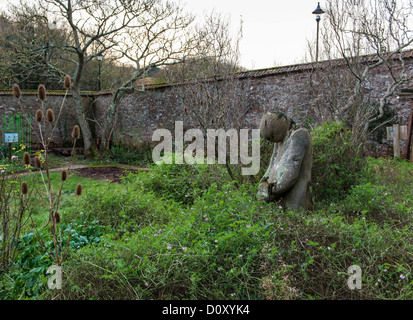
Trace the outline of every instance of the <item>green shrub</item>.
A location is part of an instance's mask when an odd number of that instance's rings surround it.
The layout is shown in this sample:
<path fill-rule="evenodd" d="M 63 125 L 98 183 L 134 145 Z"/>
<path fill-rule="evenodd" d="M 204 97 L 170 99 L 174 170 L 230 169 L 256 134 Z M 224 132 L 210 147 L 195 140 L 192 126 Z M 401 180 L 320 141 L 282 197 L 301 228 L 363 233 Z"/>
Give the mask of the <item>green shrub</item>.
<path fill-rule="evenodd" d="M 232 185 L 225 185 L 218 191 L 216 185 L 212 185 L 201 198 L 197 198 L 193 207 L 183 209 L 167 224 L 153 224 L 131 233 L 125 233 L 119 240 L 108 234 L 97 247 L 85 247 L 77 253 L 73 263 L 67 265 L 69 287 L 77 290 L 65 290 L 64 297 L 79 299 L 87 298 L 100 299 L 114 298 L 127 299 L 263 299 L 267 296 L 289 296 L 286 280 L 276 275 L 286 275 L 288 267 L 279 264 L 278 244 L 273 241 L 276 222 L 273 214 L 280 210 L 272 205 L 254 201 L 252 190 L 238 190 Z"/>
<path fill-rule="evenodd" d="M 151 173 L 130 174 L 121 184 L 93 183 L 79 200 L 77 208 L 73 201 L 62 201 L 63 217 L 73 214 L 80 216 L 72 237 L 70 256 L 64 265 L 62 290 L 59 299 L 214 299 L 219 300 L 242 299 L 413 299 L 412 261 L 413 241 L 413 228 L 411 222 L 413 212 L 413 165 L 407 161 L 369 158 L 357 182 L 343 196 L 332 201 L 322 201 L 313 212 L 285 211 L 276 203 L 256 202 L 254 186 L 245 185 L 238 188 L 222 179 L 220 186 L 213 182 L 219 174 L 208 176 L 197 175 L 196 166 L 174 165 L 157 166 Z M 41 249 L 23 245 L 26 250 L 19 263 L 27 261 L 27 269 L 20 266 L 0 279 L 0 297 L 49 299 L 56 294 L 45 287 L 44 267 L 49 266 L 50 257 L 41 257 Z M 164 177 L 168 182 L 170 176 L 176 188 L 182 183 L 199 184 L 199 192 L 192 194 L 191 202 L 174 203 L 174 187 L 157 184 Z M 362 290 L 350 290 L 347 285 L 349 277 L 347 269 L 353 265 L 359 265 L 363 271 Z M 86 215 L 112 227 L 104 228 L 92 223 L 80 223 Z M 180 200 L 185 193 L 177 194 L 176 199 Z M 50 244 L 50 235 L 45 241 Z M 64 238 L 66 228 L 62 227 Z"/>
<path fill-rule="evenodd" d="M 138 186 L 131 184 L 124 185 L 114 184 L 105 184 L 107 185 L 96 186 L 93 190 L 89 190 L 80 201 L 83 214 L 88 216 L 89 220 L 97 220 L 102 224 L 110 226 L 115 229 L 128 230 L 135 230 L 138 226 L 149 225 L 154 222 L 167 222 L 173 213 L 177 211 L 178 205 L 170 201 L 164 201 L 151 192 L 146 192 Z"/>
<path fill-rule="evenodd" d="M 152 146 L 151 142 L 144 141 L 136 145 L 113 145 L 105 154 L 101 154 L 100 157 L 103 161 L 105 158 L 118 163 L 132 164 L 143 163 L 152 163 Z"/>
<path fill-rule="evenodd" d="M 396 159 L 380 159 L 368 158 L 365 172 L 357 185 L 353 186 L 346 197 L 335 204 L 338 210 L 350 216 L 358 216 L 360 213 L 374 220 L 378 223 L 385 221 L 398 224 L 405 220 L 409 221 L 413 212 L 413 177 L 412 173 L 413 165 L 406 160 Z"/>
<path fill-rule="evenodd" d="M 122 180 L 126 183 L 130 183 L 140 187 L 147 191 L 152 192 L 158 196 L 170 200 L 186 205 L 192 204 L 197 197 L 202 195 L 214 182 L 220 186 L 230 180 L 224 166 L 220 165 L 200 165 L 196 164 L 192 165 L 188 164 L 167 164 L 163 163 L 158 165 L 154 164 L 150 166 L 151 171 L 147 173 L 143 172 L 136 174 L 130 174 Z"/>
<path fill-rule="evenodd" d="M 333 123 L 326 123 L 321 126 L 317 127 L 312 131 L 313 153 L 312 185 L 314 197 L 316 201 L 331 200 L 345 196 L 350 188 L 358 182 L 365 164 L 364 159 L 360 156 L 357 146 L 354 146 L 351 141 L 351 131 L 342 123 L 331 122 Z"/>
<path fill-rule="evenodd" d="M 43 297 L 55 293 L 47 288 L 47 284 L 48 278 L 47 271 L 51 266 L 55 264 L 54 257 L 43 250 L 41 243 L 44 243 L 49 252 L 53 252 L 53 239 L 47 229 L 40 229 L 39 234 L 33 231 L 22 236 L 19 241 L 19 255 L 15 264 L 5 273 L 0 275 L 0 296 L 2 300 L 9 299 L 39 299 Z M 78 219 L 70 224 L 60 223 L 60 234 L 62 238 L 63 250 L 67 243 L 70 247 L 69 254 L 86 246 L 98 244 L 103 233 L 102 228 L 95 222 L 88 224 L 82 223 L 81 219 Z M 40 241 L 39 235 L 42 240 Z"/>
<path fill-rule="evenodd" d="M 391 219 L 378 222 L 364 212 L 352 216 L 335 210 L 335 206 L 309 212 L 282 211 L 277 205 L 254 201 L 254 188 L 237 188 L 228 184 L 218 189 L 214 184 L 192 206 L 180 210 L 166 224 L 155 222 L 136 231 L 124 233 L 121 237 L 108 234 L 96 245 L 82 247 L 66 266 L 68 284 L 62 295 L 67 299 L 195 299 L 391 299 L 397 298 L 411 299 L 413 295 L 411 268 L 411 258 L 407 253 L 413 250 L 412 225 L 405 223 L 411 218 L 405 214 L 403 223 L 393 224 Z M 348 276 L 347 271 L 351 265 L 359 265 L 363 272 L 363 290 L 351 291 L 347 286 Z"/>
<path fill-rule="evenodd" d="M 282 218 L 285 225 L 284 231 L 279 233 L 274 240 L 280 249 L 284 263 L 292 267 L 293 283 L 300 293 L 299 298 L 304 299 L 411 299 L 413 295 L 413 287 L 411 269 L 411 257 L 407 253 L 413 250 L 412 224 L 400 224 L 396 227 L 383 222 L 379 225 L 373 220 L 361 215 L 355 218 L 325 210 L 321 210 L 307 215 L 291 212 L 287 216 Z M 362 270 L 362 290 L 350 290 L 347 285 L 349 277 L 347 270 L 351 265 L 359 265 Z"/>
<path fill-rule="evenodd" d="M 368 164 L 367 169 L 364 175 L 366 179 L 372 183 L 378 185 L 386 185 L 393 190 L 395 194 L 404 194 L 406 190 L 412 190 L 413 180 L 412 170 L 413 164 L 406 159 L 398 158 L 380 158 L 376 159 L 371 157 L 367 158 Z"/>

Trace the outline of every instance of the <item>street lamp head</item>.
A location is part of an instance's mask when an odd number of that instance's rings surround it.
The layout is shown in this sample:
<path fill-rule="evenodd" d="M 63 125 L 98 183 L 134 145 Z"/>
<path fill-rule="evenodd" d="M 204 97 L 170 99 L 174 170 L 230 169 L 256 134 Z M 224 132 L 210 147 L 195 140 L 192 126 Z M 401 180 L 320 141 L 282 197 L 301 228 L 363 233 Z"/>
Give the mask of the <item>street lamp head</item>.
<path fill-rule="evenodd" d="M 325 11 L 321 9 L 320 4 L 318 1 L 318 5 L 317 8 L 311 13 L 313 14 L 320 15 L 324 13 L 325 13 Z"/>
<path fill-rule="evenodd" d="M 100 52 L 97 56 L 97 60 L 100 61 L 104 60 L 103 59 L 103 54 L 101 53 Z"/>
<path fill-rule="evenodd" d="M 317 15 L 316 17 L 317 27 L 317 34 L 316 51 L 316 62 L 318 62 L 318 58 L 319 44 L 318 46 L 319 38 L 319 23 L 321 19 L 320 15 L 326 12 L 323 11 L 320 6 L 320 2 L 318 2 L 318 4 L 317 8 L 311 13 Z"/>

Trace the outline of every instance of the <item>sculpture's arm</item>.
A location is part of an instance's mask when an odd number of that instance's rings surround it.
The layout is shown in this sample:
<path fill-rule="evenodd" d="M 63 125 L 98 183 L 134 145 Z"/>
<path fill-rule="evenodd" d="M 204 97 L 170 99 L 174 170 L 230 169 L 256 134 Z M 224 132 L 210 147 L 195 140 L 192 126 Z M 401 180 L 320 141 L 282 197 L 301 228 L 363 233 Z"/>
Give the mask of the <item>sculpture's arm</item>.
<path fill-rule="evenodd" d="M 268 180 L 271 170 L 273 167 L 276 159 L 277 153 L 277 145 L 275 142 L 274 146 L 273 151 L 271 158 L 270 163 L 263 177 L 261 178 L 260 183 L 258 187 L 258 191 L 256 196 L 258 201 L 268 201 L 270 197 L 270 190 L 272 186 L 269 185 Z"/>
<path fill-rule="evenodd" d="M 297 181 L 299 176 L 300 171 L 302 162 L 309 144 L 310 144 L 309 136 L 304 132 L 298 132 L 291 137 L 291 141 L 279 163 L 275 171 L 270 174 L 271 176 L 268 182 L 274 184 L 272 192 L 275 195 L 280 195 L 284 193 L 290 189 Z"/>
<path fill-rule="evenodd" d="M 262 178 L 261 181 L 267 181 L 269 177 L 272 168 L 273 168 L 277 154 L 277 143 L 274 143 L 273 152 L 271 158 L 270 163 L 266 171 L 266 172 Z"/>

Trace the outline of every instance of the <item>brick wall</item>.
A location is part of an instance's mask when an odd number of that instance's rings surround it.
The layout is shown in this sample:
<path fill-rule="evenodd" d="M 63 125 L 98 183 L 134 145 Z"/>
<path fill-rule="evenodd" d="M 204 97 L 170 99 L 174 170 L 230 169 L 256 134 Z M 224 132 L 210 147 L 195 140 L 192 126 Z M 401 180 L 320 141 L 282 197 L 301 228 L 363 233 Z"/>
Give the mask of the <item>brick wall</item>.
<path fill-rule="evenodd" d="M 246 72 L 239 75 L 240 83 L 250 111 L 244 116 L 248 128 L 257 128 L 262 115 L 267 111 L 274 107 L 283 111 L 290 116 L 299 121 L 311 119 L 315 125 L 325 121 L 314 106 L 323 98 L 310 84 L 310 77 L 314 75 L 313 65 L 307 64 Z M 160 88 L 150 88 L 143 92 L 138 92 L 127 95 L 121 100 L 116 125 L 116 133 L 125 140 L 139 137 L 143 139 L 150 140 L 154 131 L 158 128 L 173 128 L 174 121 L 183 120 L 186 128 L 192 128 L 197 125 L 190 122 L 183 111 L 183 105 L 179 98 L 175 87 L 167 86 Z M 85 101 L 88 106 L 88 116 L 96 121 L 91 121 L 92 129 L 98 139 L 102 136 L 99 124 L 103 123 L 105 113 L 111 98 L 111 93 L 95 94 L 93 102 L 89 97 L 84 97 Z M 69 96 L 61 117 L 62 123 L 53 138 L 60 144 L 70 139 L 71 129 L 76 122 L 73 99 Z M 372 73 L 365 89 L 373 101 L 383 94 L 391 80 L 390 74 L 383 68 L 379 68 Z M 389 99 L 389 106 L 395 113 L 397 122 L 401 125 L 407 125 L 410 113 L 411 97 L 395 95 Z M 4 115 L 20 110 L 13 96 L 9 94 L 0 94 L 0 122 L 1 128 Z M 392 141 L 387 141 L 382 134 L 372 138 L 372 142 L 378 145 L 377 151 L 379 155 L 392 153 Z M 33 115 L 40 106 L 40 102 L 34 94 L 23 94 L 22 101 L 25 109 Z M 60 106 L 63 97 L 58 95 L 47 95 L 47 106 L 52 108 L 56 113 Z M 399 88 L 398 93 L 402 89 L 413 88 L 413 83 L 408 83 Z M 413 71 L 413 58 L 405 61 Z M 401 148 L 404 152 L 404 143 Z"/>
<path fill-rule="evenodd" d="M 10 117 L 12 114 L 21 113 L 23 109 L 32 120 L 32 141 L 35 149 L 40 141 L 38 126 L 35 120 L 36 111 L 41 108 L 41 102 L 35 93 L 23 93 L 20 100 L 21 104 L 18 103 L 16 98 L 10 93 L 0 92 L 0 126 L 2 133 L 4 128 L 5 117 Z M 58 94 L 52 95 L 48 94 L 44 106 L 45 110 L 51 108 L 54 112 L 56 120 L 61 109 L 60 120 L 56 129 L 53 133 L 52 141 L 57 145 L 61 146 L 71 141 L 71 134 L 73 126 L 77 123 L 75 113 L 75 104 L 71 95 L 67 96 L 64 103 L 63 108 L 61 108 L 64 97 L 64 95 Z M 93 99 L 85 95 L 82 99 L 90 116 L 92 116 L 91 111 L 91 103 Z M 46 125 L 46 136 L 50 136 L 51 132 L 50 127 Z M 1 136 L 1 142 L 5 141 L 3 133 Z"/>
<path fill-rule="evenodd" d="M 246 96 L 245 101 L 251 109 L 246 115 L 247 128 L 258 128 L 260 119 L 264 113 L 273 108 L 281 110 L 298 121 L 311 119 L 314 124 L 322 124 L 325 120 L 315 107 L 322 97 L 309 84 L 312 71 L 305 68 L 300 69 L 299 66 L 280 68 L 271 73 L 266 70 L 241 74 L 240 81 L 243 92 Z M 142 127 L 143 138 L 150 140 L 155 129 L 165 127 L 173 130 L 173 121 L 182 120 L 187 128 L 197 126 L 188 119 L 183 111 L 183 106 L 174 87 L 165 87 L 158 89 L 150 89 L 143 93 L 139 92 L 126 96 L 121 102 L 116 127 L 118 131 L 124 131 L 126 136 L 131 136 L 135 127 L 135 133 Z M 391 76 L 385 68 L 379 68 L 373 72 L 367 84 L 366 93 L 370 95 L 373 102 L 387 89 Z M 395 113 L 395 121 L 401 125 L 407 125 L 409 117 L 412 98 L 396 94 L 389 99 L 389 106 Z M 386 140 L 385 131 L 385 125 L 371 137 L 371 143 L 376 145 L 375 155 L 392 154 L 392 142 Z M 110 100 L 110 94 L 98 96 L 95 102 L 96 114 L 102 115 Z M 400 87 L 397 92 L 407 88 L 413 88 L 413 83 L 407 83 Z M 411 69 L 413 69 L 413 60 L 408 60 Z M 405 141 L 401 142 L 402 152 L 405 148 Z"/>

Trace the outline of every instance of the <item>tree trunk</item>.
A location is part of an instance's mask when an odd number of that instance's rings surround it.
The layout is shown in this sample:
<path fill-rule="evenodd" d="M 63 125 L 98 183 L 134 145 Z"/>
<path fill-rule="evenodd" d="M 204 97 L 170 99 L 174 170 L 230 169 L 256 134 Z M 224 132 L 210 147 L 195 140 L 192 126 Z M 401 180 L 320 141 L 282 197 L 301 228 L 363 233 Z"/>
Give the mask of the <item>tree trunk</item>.
<path fill-rule="evenodd" d="M 103 128 L 102 145 L 106 150 L 109 150 L 112 136 L 115 125 L 115 119 L 119 102 L 124 95 L 125 95 L 126 91 L 121 88 L 115 92 L 108 108 L 108 110 Z"/>
<path fill-rule="evenodd" d="M 155 66 L 155 64 L 150 65 L 145 68 L 139 68 L 139 63 L 137 63 L 137 70 L 132 76 L 132 77 L 128 80 L 119 88 L 116 91 L 113 95 L 111 102 L 108 108 L 108 112 L 105 121 L 103 130 L 102 145 L 108 150 L 110 146 L 111 139 L 115 125 L 115 120 L 119 102 L 123 96 L 127 93 L 131 93 L 135 92 L 133 84 L 148 70 Z"/>
<path fill-rule="evenodd" d="M 72 87 L 72 93 L 76 106 L 76 114 L 77 120 L 80 126 L 83 140 L 84 144 L 84 155 L 87 157 L 96 157 L 96 150 L 95 146 L 93 142 L 92 136 L 89 124 L 87 121 L 82 103 L 79 89 L 76 87 Z"/>

